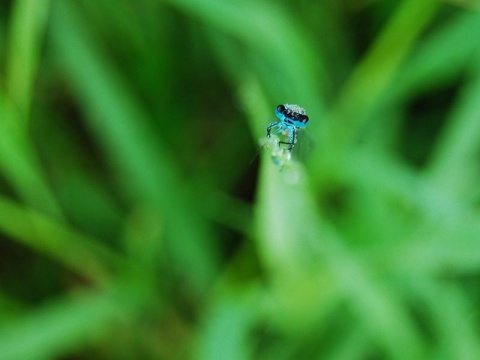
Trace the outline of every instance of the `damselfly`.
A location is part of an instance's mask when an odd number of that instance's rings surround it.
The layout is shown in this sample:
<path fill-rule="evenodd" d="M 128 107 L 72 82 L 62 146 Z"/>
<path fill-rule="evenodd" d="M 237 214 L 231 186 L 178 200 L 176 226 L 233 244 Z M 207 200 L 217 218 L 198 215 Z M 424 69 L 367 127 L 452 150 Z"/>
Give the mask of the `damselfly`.
<path fill-rule="evenodd" d="M 281 134 L 285 136 L 288 141 L 279 141 L 279 144 L 284 144 L 288 145 L 288 151 L 292 150 L 297 140 L 297 131 L 300 129 L 305 128 L 309 121 L 309 118 L 306 114 L 305 109 L 297 105 L 291 104 L 285 104 L 283 105 L 278 105 L 275 112 L 279 121 L 271 124 L 267 127 L 267 137 L 274 135 Z"/>

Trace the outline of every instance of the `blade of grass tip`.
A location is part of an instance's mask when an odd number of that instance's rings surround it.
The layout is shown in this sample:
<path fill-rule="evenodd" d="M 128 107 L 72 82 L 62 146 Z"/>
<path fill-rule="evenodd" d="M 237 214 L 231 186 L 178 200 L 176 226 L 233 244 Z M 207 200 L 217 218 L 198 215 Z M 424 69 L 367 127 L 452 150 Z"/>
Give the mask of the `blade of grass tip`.
<path fill-rule="evenodd" d="M 380 282 L 374 281 L 370 273 L 373 269 L 362 263 L 342 244 L 342 240 L 324 218 L 320 217 L 313 202 L 315 197 L 310 193 L 306 174 L 300 167 L 298 172 L 286 166 L 282 171 L 267 158 L 263 158 L 261 164 L 256 213 L 256 234 L 261 257 L 274 278 L 283 286 L 288 286 L 289 282 L 294 285 L 300 279 L 312 276 L 314 278 L 320 264 L 327 266 L 329 271 L 341 290 L 345 299 L 355 314 L 393 359 L 423 359 L 424 344 L 404 305 L 392 295 L 392 289 Z"/>
<path fill-rule="evenodd" d="M 0 170 L 10 184 L 24 201 L 35 208 L 41 210 L 58 217 L 62 216 L 61 209 L 54 195 L 51 191 L 40 166 L 31 143 L 27 137 L 26 132 L 22 131 L 18 125 L 19 121 L 19 117 L 14 108 L 4 97 L 0 91 Z"/>
<path fill-rule="evenodd" d="M 419 36 L 433 17 L 438 6 L 438 0 L 427 0 L 423 1 L 411 0 L 403 0 L 365 56 L 354 71 L 341 94 L 331 116 L 331 121 L 328 125 L 328 136 L 325 140 L 330 142 L 330 148 L 340 155 L 354 142 L 355 138 L 364 126 L 370 112 L 378 105 L 384 91 L 394 77 L 402 62 L 411 50 Z"/>
<path fill-rule="evenodd" d="M 142 294 L 129 284 L 116 284 L 108 292 L 104 292 L 84 294 L 75 298 L 65 298 L 36 309 L 21 318 L 17 318 L 0 331 L 0 352 L 2 359 L 8 360 L 19 359 L 36 359 L 59 358 L 88 344 L 104 341 L 106 335 L 122 326 L 128 327 L 128 323 L 134 319 L 137 313 L 144 311 Z"/>
<path fill-rule="evenodd" d="M 25 128 L 29 114 L 35 77 L 38 66 L 39 56 L 40 50 L 44 36 L 47 20 L 50 0 L 15 0 L 13 4 L 8 43 L 9 47 L 7 62 L 6 81 L 10 97 L 20 111 L 21 116 L 17 119 L 21 121 L 20 127 Z"/>
<path fill-rule="evenodd" d="M 70 229 L 63 224 L 25 207 L 18 205 L 0 195 L 0 231 L 10 237 L 15 241 L 28 247 L 33 250 L 53 258 L 60 263 L 96 283 L 104 284 L 110 270 L 119 268 L 124 263 L 120 257 L 103 246 L 98 242 Z"/>
<path fill-rule="evenodd" d="M 148 116 L 121 75 L 102 53 L 87 23 L 84 21 L 73 2 L 55 2 L 52 11 L 52 36 L 54 44 L 70 79 L 73 90 L 87 113 L 85 120 L 96 136 L 113 165 L 125 180 L 124 190 L 139 201 L 154 206 L 160 213 L 165 222 L 167 244 L 175 260 L 173 265 L 200 289 L 204 288 L 213 278 L 217 265 L 216 251 L 212 244 L 213 234 L 208 224 L 195 209 L 194 195 L 187 191 L 186 183 L 181 177 L 173 159 L 162 145 L 158 135 L 150 129 Z"/>
<path fill-rule="evenodd" d="M 478 64 L 480 57 L 480 47 L 476 57 L 472 58 L 471 75 L 462 89 L 447 123 L 435 147 L 429 166 L 429 175 L 443 190 L 448 189 L 454 194 L 459 195 L 465 198 L 471 195 L 471 189 L 476 187 L 476 175 L 478 175 L 477 156 L 479 150 L 480 136 L 480 68 Z"/>

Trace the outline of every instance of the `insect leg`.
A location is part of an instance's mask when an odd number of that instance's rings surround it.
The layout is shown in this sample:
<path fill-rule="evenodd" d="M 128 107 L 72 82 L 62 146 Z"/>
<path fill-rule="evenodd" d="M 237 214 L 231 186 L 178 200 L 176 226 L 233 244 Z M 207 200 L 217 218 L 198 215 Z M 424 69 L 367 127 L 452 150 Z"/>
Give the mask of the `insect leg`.
<path fill-rule="evenodd" d="M 282 141 L 278 143 L 283 144 L 289 145 L 288 150 L 290 151 L 292 150 L 294 145 L 296 141 L 296 130 L 297 129 L 293 128 L 292 129 L 289 133 L 289 142 L 284 142 Z"/>
<path fill-rule="evenodd" d="M 281 122 L 279 121 L 274 123 L 273 123 L 268 126 L 267 129 L 267 137 L 270 137 L 271 129 L 280 125 Z"/>

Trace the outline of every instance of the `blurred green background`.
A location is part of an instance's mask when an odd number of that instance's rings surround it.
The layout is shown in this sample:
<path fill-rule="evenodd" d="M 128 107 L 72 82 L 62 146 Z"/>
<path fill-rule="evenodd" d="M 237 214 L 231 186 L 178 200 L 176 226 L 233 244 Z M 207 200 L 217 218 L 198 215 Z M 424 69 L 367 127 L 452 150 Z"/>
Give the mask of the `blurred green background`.
<path fill-rule="evenodd" d="M 480 6 L 478 1 L 392 0 L 259 1 L 251 0 L 13 0 L 0 3 L 0 359 L 480 359 L 480 59 Z M 305 159 L 277 167 L 265 150 L 251 163 L 278 104 L 295 103 L 305 107 L 311 120 L 305 132 L 313 142 Z"/>

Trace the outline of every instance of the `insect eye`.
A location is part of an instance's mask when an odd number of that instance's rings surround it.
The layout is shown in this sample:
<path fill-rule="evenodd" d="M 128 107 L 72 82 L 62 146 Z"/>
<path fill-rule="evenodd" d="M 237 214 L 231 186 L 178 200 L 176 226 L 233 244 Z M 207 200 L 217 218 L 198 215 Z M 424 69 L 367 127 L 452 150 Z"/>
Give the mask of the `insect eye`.
<path fill-rule="evenodd" d="M 303 116 L 301 121 L 304 123 L 308 122 L 309 120 L 308 116 L 305 115 Z"/>
<path fill-rule="evenodd" d="M 285 107 L 283 105 L 279 105 L 277 106 L 277 110 L 279 113 L 283 113 L 285 111 Z"/>

